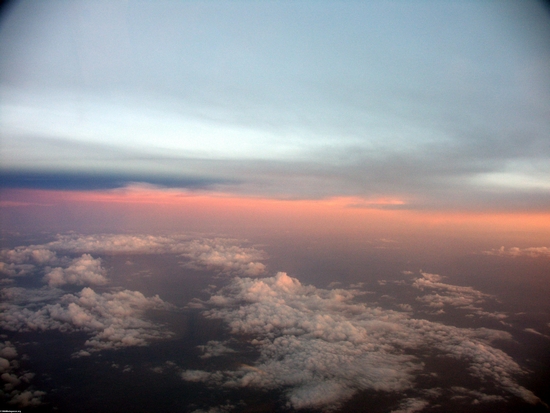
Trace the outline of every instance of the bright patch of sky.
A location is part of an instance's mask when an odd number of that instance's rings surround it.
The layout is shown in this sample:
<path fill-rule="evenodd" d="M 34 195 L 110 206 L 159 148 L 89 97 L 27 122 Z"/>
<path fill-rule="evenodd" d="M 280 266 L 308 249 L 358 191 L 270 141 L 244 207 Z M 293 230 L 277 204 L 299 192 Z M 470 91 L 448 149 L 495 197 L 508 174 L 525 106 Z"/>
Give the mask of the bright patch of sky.
<path fill-rule="evenodd" d="M 243 162 L 280 162 L 317 165 L 320 175 L 336 178 L 346 174 L 345 192 L 364 196 L 364 188 L 353 183 L 366 175 L 355 166 L 382 162 L 386 176 L 404 165 L 432 165 L 431 176 L 446 180 L 451 169 L 455 171 L 449 182 L 473 183 L 476 188 L 480 171 L 484 185 L 495 185 L 511 176 L 509 188 L 548 189 L 531 183 L 550 179 L 547 171 L 527 172 L 507 169 L 515 159 L 548 161 L 550 151 L 547 142 L 550 131 L 550 28 L 548 14 L 541 3 L 531 2 L 237 2 L 197 1 L 191 2 L 17 1 L 5 9 L 0 32 L 0 129 L 2 136 L 1 160 L 3 170 L 50 170 L 81 171 L 91 167 L 120 172 L 178 173 L 162 164 L 162 158 Z M 98 155 L 90 167 L 89 151 L 80 149 L 82 144 L 95 146 L 96 150 L 125 152 L 125 157 Z M 218 169 L 220 175 L 240 180 L 234 165 Z M 60 153 L 52 142 L 77 149 Z M 160 158 L 158 163 L 139 166 L 145 158 Z M 205 167 L 184 171 L 203 176 Z M 355 168 L 355 172 L 333 169 L 342 165 Z M 406 175 L 425 175 L 415 169 Z M 369 178 L 376 179 L 378 173 L 370 172 Z"/>

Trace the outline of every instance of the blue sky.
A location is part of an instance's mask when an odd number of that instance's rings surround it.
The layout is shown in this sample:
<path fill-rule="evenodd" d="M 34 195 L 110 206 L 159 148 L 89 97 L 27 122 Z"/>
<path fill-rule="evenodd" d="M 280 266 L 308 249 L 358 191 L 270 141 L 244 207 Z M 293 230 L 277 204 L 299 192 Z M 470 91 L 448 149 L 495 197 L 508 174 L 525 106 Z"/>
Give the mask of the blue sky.
<path fill-rule="evenodd" d="M 315 198 L 336 196 L 401 197 L 417 208 L 461 208 L 548 209 L 550 194 L 550 17 L 543 5 L 536 2 L 381 2 L 206 2 L 114 2 L 16 1 L 6 7 L 0 28 L 0 106 L 1 159 L 4 186 L 62 187 L 67 180 L 86 188 L 122 186 L 137 181 L 172 187 L 203 187 L 225 192 L 272 197 Z"/>

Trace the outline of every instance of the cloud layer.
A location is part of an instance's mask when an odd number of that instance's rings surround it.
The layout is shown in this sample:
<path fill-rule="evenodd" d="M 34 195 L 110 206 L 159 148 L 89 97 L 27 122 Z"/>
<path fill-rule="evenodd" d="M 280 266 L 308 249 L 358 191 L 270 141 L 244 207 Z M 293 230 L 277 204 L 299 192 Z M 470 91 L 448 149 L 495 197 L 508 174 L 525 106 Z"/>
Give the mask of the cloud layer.
<path fill-rule="evenodd" d="M 171 254 L 181 257 L 183 267 L 211 271 L 214 276 L 225 276 L 228 284 L 210 296 L 207 301 L 194 300 L 189 307 L 202 308 L 205 317 L 224 320 L 234 338 L 226 341 L 211 340 L 199 347 L 206 366 L 222 366 L 223 358 L 235 356 L 243 340 L 257 350 L 260 358 L 232 369 L 181 370 L 182 380 L 231 389 L 251 388 L 281 391 L 287 406 L 295 409 L 312 408 L 335 409 L 361 391 L 375 391 L 389 393 L 399 398 L 393 408 L 395 412 L 417 412 L 445 397 L 477 403 L 506 401 L 516 397 L 534 405 L 541 400 L 517 380 L 527 372 L 498 346 L 499 342 L 512 340 L 512 335 L 505 331 L 483 328 L 461 328 L 420 318 L 455 311 L 504 323 L 507 314 L 486 311 L 483 304 L 495 298 L 468 286 L 457 286 L 444 282 L 444 277 L 426 272 L 414 277 L 412 271 L 404 272 L 409 280 L 394 281 L 395 285 L 414 293 L 409 301 L 395 304 L 396 311 L 368 303 L 363 283 L 353 284 L 349 289 L 335 288 L 323 289 L 304 284 L 280 271 L 274 277 L 258 278 L 267 271 L 262 261 L 267 255 L 256 248 L 242 246 L 238 240 L 222 238 L 192 238 L 185 236 L 116 235 L 112 234 L 84 236 L 73 234 L 60 236 L 50 243 L 0 250 L 4 278 L 17 284 L 23 276 L 32 276 L 46 284 L 41 288 L 6 287 L 1 290 L 0 327 L 9 331 L 36 331 L 85 332 L 88 338 L 72 357 L 84 357 L 103 350 L 114 350 L 134 346 L 146 346 L 156 340 L 169 339 L 175 335 L 164 326 L 146 319 L 147 310 L 172 311 L 174 307 L 157 296 L 147 297 L 143 293 L 114 287 L 103 264 L 107 254 Z M 419 377 L 437 377 L 440 372 L 427 361 L 435 357 L 444 360 L 456 360 L 473 381 L 488 385 L 484 389 L 468 387 L 472 381 L 462 387 L 430 388 L 420 384 Z M 0 365 L 5 386 L 16 388 L 24 380 L 12 371 L 9 357 L 17 356 L 12 345 L 0 347 Z M 10 398 L 21 405 L 39 403 L 42 394 L 21 389 Z M 379 282 L 383 288 L 391 286 L 391 281 Z M 75 285 L 85 287 L 76 293 Z"/>
<path fill-rule="evenodd" d="M 550 257 L 550 248 L 546 247 L 529 247 L 525 248 L 511 247 L 507 249 L 503 246 L 498 249 L 494 249 L 482 252 L 487 255 L 507 256 L 516 257 L 524 256 L 536 258 L 537 257 Z"/>
<path fill-rule="evenodd" d="M 201 270 L 210 270 L 219 275 L 237 275 L 258 276 L 265 272 L 265 265 L 259 261 L 265 258 L 265 253 L 254 248 L 241 247 L 237 240 L 221 238 L 209 239 L 205 238 L 193 239 L 183 235 L 167 236 L 103 234 L 87 236 L 73 235 L 58 235 L 56 240 L 40 245 L 21 246 L 0 251 L 0 271 L 8 281 L 15 277 L 45 274 L 41 280 L 48 285 L 39 289 L 30 289 L 18 287 L 2 288 L 1 293 L 2 298 L 0 326 L 11 331 L 35 331 L 58 330 L 63 332 L 84 331 L 91 337 L 85 342 L 86 349 L 75 353 L 75 357 L 88 355 L 92 351 L 147 345 L 153 340 L 170 338 L 173 334 L 162 326 L 146 320 L 145 313 L 149 309 L 172 310 L 176 308 L 157 296 L 147 298 L 139 291 L 121 290 L 98 292 L 89 287 L 109 286 L 107 270 L 102 266 L 102 258 L 95 258 L 90 254 L 174 254 L 180 256 L 185 267 Z M 205 357 L 219 355 L 230 350 L 221 343 L 211 342 L 204 347 Z M 71 295 L 62 290 L 68 285 L 87 286 L 77 293 Z M 74 254 L 83 254 L 74 259 Z"/>
<path fill-rule="evenodd" d="M 251 247 L 243 247 L 239 240 L 223 238 L 205 238 L 195 239 L 182 235 L 165 236 L 137 235 L 100 234 L 87 236 L 75 235 L 58 235 L 55 241 L 40 245 L 23 246 L 12 249 L 5 249 L 0 252 L 0 273 L 11 277 L 29 275 L 40 266 L 65 264 L 66 268 L 57 267 L 46 274 L 46 280 L 52 287 L 65 284 L 90 285 L 106 284 L 105 271 L 100 267 L 101 261 L 93 258 L 90 254 L 176 254 L 187 260 L 183 263 L 186 267 L 202 270 L 212 270 L 220 274 L 233 275 L 260 276 L 266 272 L 266 266 L 260 262 L 266 258 L 265 252 Z M 58 253 L 83 253 L 80 258 L 67 262 L 67 258 L 58 258 Z"/>
<path fill-rule="evenodd" d="M 415 388 L 416 375 L 426 373 L 421 354 L 429 348 L 429 353 L 460 360 L 469 374 L 482 381 L 493 383 L 499 391 L 498 397 L 508 398 L 511 394 L 533 404 L 540 400 L 531 392 L 516 382 L 516 377 L 524 373 L 521 367 L 507 354 L 491 345 L 492 340 L 510 340 L 511 334 L 501 331 L 486 329 L 464 329 L 420 319 L 411 318 L 408 314 L 370 306 L 356 300 L 361 293 L 356 290 L 333 289 L 327 290 L 305 285 L 284 273 L 278 273 L 275 277 L 259 279 L 237 278 L 204 303 L 211 308 L 204 313 L 207 317 L 224 319 L 233 335 L 248 338 L 261 354 L 253 366 L 243 365 L 238 369 L 212 371 L 186 370 L 181 374 L 184 380 L 231 388 L 252 387 L 263 389 L 284 389 L 287 405 L 297 409 L 304 408 L 336 407 L 359 391 L 368 390 L 402 393 Z M 428 405 L 425 400 L 406 400 L 398 411 L 416 411 Z M 418 280 L 419 284 L 438 281 L 438 276 L 428 274 Z M 456 288 L 456 292 L 472 295 L 474 290 Z"/>

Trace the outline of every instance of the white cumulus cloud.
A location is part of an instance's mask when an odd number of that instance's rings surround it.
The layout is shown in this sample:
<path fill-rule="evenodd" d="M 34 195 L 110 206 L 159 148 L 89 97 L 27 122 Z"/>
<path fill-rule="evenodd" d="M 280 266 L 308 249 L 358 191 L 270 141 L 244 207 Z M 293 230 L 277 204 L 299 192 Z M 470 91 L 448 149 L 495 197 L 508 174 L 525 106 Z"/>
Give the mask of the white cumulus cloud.
<path fill-rule="evenodd" d="M 223 273 L 229 274 L 251 276 L 258 276 L 263 274 L 266 269 L 265 265 L 259 261 L 265 258 L 265 253 L 253 248 L 244 248 L 235 244 L 235 240 L 217 239 L 195 240 L 187 244 L 187 249 L 182 255 L 190 259 L 189 267 L 200 269 L 213 269 Z"/>
<path fill-rule="evenodd" d="M 105 234 L 83 236 L 76 234 L 58 235 L 56 240 L 42 245 L 23 246 L 12 249 L 5 249 L 0 252 L 0 272 L 11 277 L 27 275 L 33 272 L 36 267 L 57 266 L 46 274 L 45 280 L 52 285 L 76 284 L 81 285 L 93 285 L 104 284 L 102 279 L 104 275 L 94 263 L 90 254 L 175 254 L 185 258 L 184 265 L 190 268 L 215 271 L 221 274 L 231 275 L 258 276 L 265 273 L 266 267 L 261 261 L 266 258 L 265 252 L 251 247 L 242 247 L 240 240 L 223 238 L 201 238 L 193 239 L 184 235 L 172 235 L 168 236 Z M 68 257 L 59 258 L 56 254 L 65 252 L 82 253 L 82 257 L 69 263 L 69 268 L 65 268 Z"/>
<path fill-rule="evenodd" d="M 261 355 L 253 366 L 244 365 L 234 370 L 208 371 L 193 370 L 182 372 L 182 379 L 229 387 L 255 387 L 265 389 L 284 389 L 288 405 L 294 408 L 327 408 L 337 406 L 360 390 L 371 390 L 400 393 L 415 387 L 414 377 L 425 369 L 421 356 L 412 355 L 425 348 L 463 361 L 470 375 L 492 382 L 504 393 L 513 394 L 531 403 L 540 401 L 534 394 L 517 383 L 515 377 L 524 373 L 518 364 L 507 354 L 491 345 L 494 338 L 506 339 L 512 338 L 508 333 L 487 329 L 465 329 L 413 318 L 409 314 L 369 306 L 354 299 L 360 292 L 337 289 L 327 290 L 305 285 L 284 273 L 279 273 L 274 277 L 260 279 L 236 278 L 206 302 L 210 309 L 205 312 L 206 317 L 223 319 L 234 335 L 249 339 L 251 344 L 256 346 Z M 401 411 L 416 411 L 425 406 L 425 401 L 418 399 L 403 400 Z M 427 281 L 438 282 L 437 277 L 425 277 Z"/>
<path fill-rule="evenodd" d="M 88 285 L 103 285 L 107 283 L 106 273 L 105 269 L 101 267 L 101 258 L 94 259 L 90 254 L 83 254 L 82 256 L 73 260 L 70 265 L 66 268 L 57 267 L 47 272 L 43 280 L 53 287 L 60 286 L 65 284 Z"/>
<path fill-rule="evenodd" d="M 99 294 L 87 287 L 77 294 L 67 294 L 61 297 L 57 304 L 46 304 L 34 310 L 35 305 L 29 308 L 23 303 L 18 304 L 8 303 L 2 304 L 3 315 L 0 321 L 0 326 L 10 331 L 59 330 L 64 332 L 81 331 L 89 333 L 90 337 L 85 343 L 89 351 L 146 345 L 152 340 L 168 338 L 172 336 L 171 332 L 167 331 L 161 326 L 146 320 L 143 315 L 145 311 L 151 309 L 170 309 L 174 307 L 157 297 L 146 297 L 140 292 L 127 290 L 111 293 Z"/>

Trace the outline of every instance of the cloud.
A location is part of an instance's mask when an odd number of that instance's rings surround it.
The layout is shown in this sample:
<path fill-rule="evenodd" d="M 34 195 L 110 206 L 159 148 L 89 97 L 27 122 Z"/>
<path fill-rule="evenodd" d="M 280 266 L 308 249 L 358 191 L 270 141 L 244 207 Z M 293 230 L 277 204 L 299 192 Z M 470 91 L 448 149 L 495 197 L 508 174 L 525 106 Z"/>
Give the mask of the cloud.
<path fill-rule="evenodd" d="M 213 270 L 226 274 L 255 276 L 265 273 L 265 265 L 258 261 L 265 259 L 265 253 L 254 248 L 245 248 L 240 246 L 238 240 L 221 238 L 209 239 L 205 238 L 197 239 L 190 239 L 185 236 L 167 236 L 135 235 L 131 236 L 125 235 L 95 235 L 93 236 L 60 236 L 57 241 L 47 244 L 50 248 L 59 249 L 64 249 L 77 252 L 101 252 L 114 253 L 118 252 L 131 253 L 174 253 L 189 259 L 185 265 L 191 268 Z"/>
<path fill-rule="evenodd" d="M 148 298 L 138 291 L 123 290 L 118 292 L 98 294 L 90 288 L 86 287 L 80 293 L 63 295 L 56 304 L 46 304 L 36 309 L 21 302 L 17 304 L 5 303 L 1 307 L 4 313 L 0 322 L 0 326 L 11 331 L 35 331 L 58 330 L 63 332 L 82 331 L 87 332 L 91 337 L 84 343 L 89 351 L 97 351 L 107 349 L 115 349 L 132 346 L 143 346 L 148 345 L 150 341 L 169 338 L 173 334 L 159 325 L 144 319 L 144 312 L 151 309 L 170 310 L 174 307 L 156 296 Z"/>
<path fill-rule="evenodd" d="M 32 246 L 23 246 L 12 249 L 5 249 L 0 251 L 0 258 L 7 262 L 0 262 L 0 274 L 3 274 L 9 277 L 20 277 L 34 274 L 39 268 L 52 264 L 59 264 L 60 262 L 55 252 L 41 246 L 30 245 Z"/>
<path fill-rule="evenodd" d="M 476 390 L 470 390 L 463 387 L 456 386 L 452 387 L 452 391 L 460 394 L 464 394 L 475 397 L 471 404 L 488 403 L 498 401 L 503 402 L 507 400 L 503 397 L 498 395 L 489 395 Z M 458 395 L 456 396 L 452 396 L 451 399 L 460 398 L 465 397 Z"/>
<path fill-rule="evenodd" d="M 479 316 L 493 318 L 500 320 L 507 318 L 507 315 L 499 312 L 488 312 L 479 307 L 487 298 L 491 298 L 491 296 L 467 286 L 457 286 L 440 282 L 442 278 L 440 275 L 421 272 L 422 277 L 414 280 L 412 286 L 421 290 L 437 291 L 435 293 L 422 296 L 417 298 L 417 301 L 421 302 L 430 307 L 436 309 L 441 313 L 446 306 L 450 306 L 470 311 Z"/>
<path fill-rule="evenodd" d="M 258 276 L 263 274 L 266 269 L 265 265 L 258 261 L 265 259 L 265 253 L 252 248 L 245 248 L 235 245 L 236 240 L 229 240 L 216 238 L 211 240 L 194 240 L 188 244 L 187 249 L 182 255 L 190 259 L 190 262 L 186 266 L 199 269 L 215 269 L 222 273 L 227 274 L 253 276 Z"/>
<path fill-rule="evenodd" d="M 91 356 L 91 353 L 85 350 L 79 350 L 79 351 L 72 354 L 71 357 L 74 358 L 87 357 Z"/>
<path fill-rule="evenodd" d="M 532 247 L 524 248 L 512 247 L 507 249 L 503 246 L 498 249 L 494 249 L 486 251 L 483 251 L 483 254 L 490 255 L 504 256 L 517 257 L 524 256 L 536 258 L 539 257 L 550 257 L 550 248 L 546 247 Z"/>
<path fill-rule="evenodd" d="M 225 346 L 226 343 L 212 340 L 205 345 L 197 346 L 204 352 L 200 357 L 205 359 L 208 358 L 221 356 L 230 353 L 235 353 L 234 350 Z"/>
<path fill-rule="evenodd" d="M 0 272 L 12 277 L 29 274 L 36 269 L 33 265 L 68 265 L 68 268 L 58 267 L 48 271 L 45 280 L 51 285 L 78 284 L 100 285 L 106 283 L 104 271 L 99 266 L 100 262 L 92 258 L 90 254 L 120 254 L 175 254 L 185 258 L 184 266 L 200 270 L 213 270 L 220 274 L 232 275 L 258 276 L 265 273 L 266 267 L 261 261 L 266 258 L 265 252 L 251 247 L 242 247 L 240 241 L 235 239 L 219 238 L 210 239 L 206 238 L 192 239 L 184 235 L 163 236 L 106 234 L 83 236 L 76 234 L 59 235 L 56 240 L 42 245 L 34 245 L 2 250 L 0 256 L 6 262 L 0 263 Z M 83 253 L 82 257 L 66 264 L 67 258 L 57 258 L 57 252 Z"/>
<path fill-rule="evenodd" d="M 530 403 L 536 403 L 540 399 L 514 381 L 514 377 L 525 373 L 514 360 L 502 351 L 491 346 L 493 339 L 511 339 L 509 333 L 486 329 L 464 329 L 423 320 L 410 318 L 409 314 L 369 306 L 354 300 L 360 292 L 339 289 L 327 290 L 305 285 L 284 273 L 279 273 L 274 277 L 260 279 L 236 278 L 204 303 L 211 308 L 203 313 L 206 317 L 223 319 L 228 325 L 232 334 L 247 340 L 262 354 L 253 366 L 243 365 L 235 370 L 213 371 L 188 370 L 182 373 L 183 380 L 205 382 L 213 386 L 236 387 L 255 387 L 263 389 L 283 389 L 288 405 L 294 408 L 328 408 L 337 406 L 361 390 L 369 390 L 402 393 L 415 387 L 415 376 L 425 369 L 419 350 L 426 349 L 463 361 L 469 374 L 480 379 L 493 382 L 503 392 L 516 395 Z M 425 402 L 419 400 L 400 407 L 410 411 Z M 437 277 L 429 275 L 423 279 L 436 283 Z M 456 287 L 458 291 L 471 291 L 463 287 Z"/>
<path fill-rule="evenodd" d="M 4 342 L 0 342 L 0 356 L 6 359 L 11 359 L 16 358 L 18 354 L 16 348 L 8 341 Z"/>
<path fill-rule="evenodd" d="M 233 182 L 226 179 L 213 179 L 206 177 L 202 178 L 181 176 L 177 177 L 166 177 L 160 178 L 149 175 L 139 174 L 127 174 L 99 173 L 89 174 L 80 172 L 74 173 L 54 173 L 46 171 L 35 172 L 25 171 L 2 171 L 2 179 L 0 183 L 1 188 L 27 188 L 49 190 L 95 190 L 120 188 L 136 182 L 141 182 L 151 186 L 186 188 L 207 188 L 215 184 Z M 37 144 L 43 147 L 50 146 L 50 150 L 57 145 L 56 152 L 59 153 L 59 146 L 70 146 L 74 150 L 83 150 L 87 152 L 101 148 L 107 153 L 102 154 L 110 157 L 117 149 L 53 139 L 34 140 L 27 137 L 20 137 L 31 144 Z M 40 205 L 35 203 L 7 201 L 0 202 L 0 207 Z M 127 151 L 124 155 L 130 155 Z"/>
<path fill-rule="evenodd" d="M 7 208 L 14 207 L 16 208 L 28 206 L 53 206 L 48 204 L 33 203 L 29 202 L 11 201 L 0 201 L 0 208 Z"/>
<path fill-rule="evenodd" d="M 54 287 L 67 284 L 86 285 L 103 285 L 107 283 L 107 279 L 105 276 L 106 271 L 101 266 L 101 259 L 94 259 L 90 254 L 83 254 L 80 258 L 74 259 L 71 263 L 68 268 L 57 267 L 46 273 L 44 279 L 50 286 Z"/>
<path fill-rule="evenodd" d="M 12 263 L 8 264 L 4 262 L 0 262 L 0 273 L 6 275 L 10 277 L 16 277 L 25 276 L 31 274 L 35 268 L 35 266 L 31 264 L 16 264 Z"/>
<path fill-rule="evenodd" d="M 27 304 L 38 303 L 46 301 L 52 301 L 57 300 L 65 293 L 61 290 L 56 288 L 46 287 L 39 289 L 27 289 L 19 287 L 11 287 L 7 288 L 3 288 L 0 293 L 3 302 L 10 302 L 13 304 Z"/>
<path fill-rule="evenodd" d="M 7 262 L 1 264 L 0 269 L 6 274 L 15 276 L 38 271 L 44 271 L 43 281 L 50 286 L 39 289 L 27 289 L 19 287 L 3 288 L 1 292 L 3 302 L 0 306 L 3 312 L 0 322 L 2 327 L 12 331 L 59 330 L 64 332 L 83 331 L 91 335 L 85 343 L 87 352 L 113 348 L 148 345 L 150 341 L 171 337 L 172 333 L 144 318 L 145 311 L 151 309 L 162 309 L 167 310 L 175 308 L 157 296 L 148 298 L 138 291 L 125 291 L 97 293 L 89 287 L 76 294 L 65 294 L 60 288 L 68 284 L 77 285 L 101 286 L 108 283 L 106 271 L 102 266 L 102 258 L 94 258 L 90 253 L 160 254 L 169 253 L 179 255 L 185 259 L 183 265 L 194 268 L 212 270 L 219 274 L 262 275 L 266 266 L 258 261 L 265 258 L 265 253 L 254 248 L 241 247 L 238 240 L 221 238 L 211 239 L 191 239 L 184 235 L 165 236 L 104 234 L 90 236 L 70 235 L 59 235 L 56 240 L 45 244 L 25 246 L 2 250 L 0 254 Z M 206 358 L 232 351 L 221 343 L 211 342 L 204 347 Z M 71 258 L 66 253 L 82 253 L 81 257 Z M 74 357 L 85 356 L 85 352 L 75 352 Z"/>
<path fill-rule="evenodd" d="M 15 392 L 11 399 L 8 403 L 11 404 L 17 405 L 21 407 L 37 406 L 43 404 L 41 399 L 47 392 L 39 391 L 35 391 L 27 390 L 22 392 Z"/>
<path fill-rule="evenodd" d="M 181 373 L 182 380 L 183 379 L 192 382 L 200 382 L 205 381 L 211 379 L 213 375 L 207 372 L 198 370 L 187 370 Z"/>
<path fill-rule="evenodd" d="M 544 337 L 550 339 L 550 336 L 543 334 L 536 330 L 532 328 L 525 328 L 524 331 L 527 332 Z"/>
<path fill-rule="evenodd" d="M 44 245 L 44 247 L 54 250 L 63 250 L 75 252 L 94 253 L 117 253 L 140 254 L 155 254 L 173 252 L 179 252 L 179 250 L 188 238 L 184 236 L 174 236 L 170 237 L 146 235 L 134 235 L 104 234 L 85 236 L 81 236 L 77 234 L 70 235 L 59 235 L 56 240 Z"/>
<path fill-rule="evenodd" d="M 7 262 L 19 264 L 26 263 L 33 263 L 42 265 L 46 264 L 50 264 L 56 261 L 56 254 L 45 246 L 35 245 L 23 246 L 12 249 L 5 249 L 0 252 L 0 257 Z"/>
<path fill-rule="evenodd" d="M 390 413 L 414 413 L 422 410 L 429 405 L 429 401 L 414 398 L 412 399 L 408 399 L 403 402 L 400 406 L 398 410 L 394 410 Z"/>
<path fill-rule="evenodd" d="M 48 249 L 42 246 L 23 246 L 12 249 L 4 249 L 0 251 L 0 273 L 12 277 L 17 277 L 30 275 L 36 270 L 36 266 L 41 266 L 56 263 L 58 260 L 55 252 Z"/>
<path fill-rule="evenodd" d="M 0 398 L 6 399 L 8 404 L 16 405 L 20 407 L 37 406 L 42 404 L 42 397 L 47 393 L 35 389 L 30 383 L 35 374 L 21 369 L 19 361 L 16 359 L 18 353 L 14 345 L 10 341 L 0 342 L 0 378 L 3 385 L 3 391 L 0 391 Z"/>

